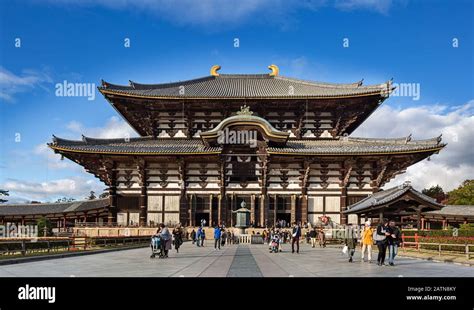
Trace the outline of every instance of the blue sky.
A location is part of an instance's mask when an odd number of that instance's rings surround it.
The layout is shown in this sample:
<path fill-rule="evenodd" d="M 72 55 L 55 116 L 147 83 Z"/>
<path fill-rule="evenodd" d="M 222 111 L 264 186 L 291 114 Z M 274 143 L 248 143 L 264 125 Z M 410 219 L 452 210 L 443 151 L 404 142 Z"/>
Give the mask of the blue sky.
<path fill-rule="evenodd" d="M 404 177 L 416 180 L 418 186 L 423 187 L 436 182 L 453 188 L 464 178 L 471 176 L 473 163 L 472 139 L 473 135 L 473 1 L 392 1 L 388 0 L 308 1 L 270 1 L 266 0 L 220 1 L 157 1 L 155 5 L 147 1 L 110 0 L 84 1 L 52 0 L 48 1 L 3 1 L 0 5 L 1 24 L 0 33 L 0 123 L 0 188 L 11 189 L 11 201 L 35 200 L 48 201 L 61 196 L 84 197 L 90 189 L 100 190 L 103 186 L 79 167 L 67 161 L 61 161 L 43 146 L 55 135 L 79 139 L 81 133 L 108 137 L 132 131 L 117 117 L 116 112 L 98 92 L 93 102 L 84 97 L 55 97 L 55 84 L 63 81 L 99 84 L 101 78 L 113 83 L 126 84 L 131 80 L 146 83 L 154 83 L 189 79 L 207 75 L 212 64 L 220 64 L 222 73 L 265 73 L 270 63 L 279 65 L 281 75 L 305 79 L 334 82 L 351 82 L 364 78 L 365 83 L 381 83 L 391 78 L 400 83 L 419 83 L 422 92 L 419 101 L 406 97 L 393 97 L 354 134 L 370 136 L 406 135 L 414 131 L 414 138 L 426 138 L 443 133 L 447 142 L 454 146 L 424 167 L 411 171 Z M 130 38 L 130 48 L 124 47 L 124 38 Z M 349 39 L 349 47 L 342 46 L 344 38 Z M 16 38 L 21 39 L 21 47 L 15 47 Z M 420 119 L 413 119 L 406 114 L 418 115 Z M 236 37 L 240 47 L 233 46 Z M 453 47 L 454 38 L 459 46 Z M 442 179 L 432 178 L 430 173 Z"/>

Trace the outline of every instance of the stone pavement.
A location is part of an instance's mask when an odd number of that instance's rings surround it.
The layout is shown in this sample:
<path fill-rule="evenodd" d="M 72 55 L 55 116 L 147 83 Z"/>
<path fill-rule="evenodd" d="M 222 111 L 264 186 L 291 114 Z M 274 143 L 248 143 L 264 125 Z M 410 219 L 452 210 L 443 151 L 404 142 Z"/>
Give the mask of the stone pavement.
<path fill-rule="evenodd" d="M 356 251 L 354 263 L 347 263 L 347 257 L 342 254 L 339 248 L 334 247 L 322 248 L 312 248 L 305 244 L 301 246 L 300 254 L 291 254 L 290 245 L 283 245 L 283 253 L 269 253 L 267 245 L 227 245 L 220 250 L 214 250 L 210 242 L 203 248 L 199 248 L 187 241 L 182 247 L 179 254 L 172 250 L 168 259 L 150 259 L 150 248 L 144 248 L 82 256 L 0 266 L 0 277 L 148 277 L 293 277 L 459 277 L 474 276 L 474 267 L 415 259 L 403 257 L 397 257 L 396 266 L 392 267 L 360 262 L 360 251 Z"/>

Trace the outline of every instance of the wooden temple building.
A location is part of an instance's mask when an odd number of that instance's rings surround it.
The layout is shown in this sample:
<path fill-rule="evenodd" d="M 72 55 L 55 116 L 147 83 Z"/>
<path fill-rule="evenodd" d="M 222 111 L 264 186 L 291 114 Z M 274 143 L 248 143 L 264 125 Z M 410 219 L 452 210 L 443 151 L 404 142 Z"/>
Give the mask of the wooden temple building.
<path fill-rule="evenodd" d="M 336 223 L 356 222 L 357 215 L 345 213 L 347 207 L 378 191 L 383 185 L 410 166 L 440 151 L 444 146 L 440 137 L 424 140 L 412 140 L 411 136 L 395 139 L 377 139 L 350 137 L 351 133 L 360 125 L 386 100 L 393 89 L 391 81 L 375 85 L 363 85 L 362 81 L 345 84 L 338 84 L 308 81 L 279 76 L 278 67 L 272 65 L 270 74 L 219 74 L 219 66 L 213 67 L 209 76 L 191 80 L 162 84 L 142 84 L 130 81 L 129 85 L 116 85 L 103 81 L 99 90 L 116 111 L 135 129 L 139 137 L 119 137 L 115 139 L 100 139 L 84 136 L 82 140 L 74 141 L 55 137 L 49 145 L 54 151 L 82 166 L 109 187 L 110 199 L 106 217 L 109 223 L 151 225 L 163 222 L 197 226 L 204 218 L 208 224 L 223 223 L 229 226 L 235 224 L 235 215 L 232 211 L 239 209 L 244 201 L 250 211 L 251 223 L 256 227 L 272 226 L 279 220 L 315 223 L 321 215 L 327 215 Z M 223 135 L 237 137 L 243 139 L 222 139 Z"/>

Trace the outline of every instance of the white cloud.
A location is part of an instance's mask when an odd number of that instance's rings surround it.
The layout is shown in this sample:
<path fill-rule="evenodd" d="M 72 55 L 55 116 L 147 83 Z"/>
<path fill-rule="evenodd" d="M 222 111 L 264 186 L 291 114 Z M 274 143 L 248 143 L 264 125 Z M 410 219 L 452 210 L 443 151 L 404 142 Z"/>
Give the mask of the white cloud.
<path fill-rule="evenodd" d="M 351 136 L 376 137 L 404 137 L 411 133 L 414 139 L 423 139 L 436 137 L 443 133 L 443 142 L 449 144 L 437 155 L 433 155 L 430 161 L 424 161 L 408 168 L 407 173 L 398 176 L 385 187 L 390 187 L 410 179 L 413 185 L 419 189 L 438 184 L 445 190 L 451 190 L 459 186 L 462 181 L 474 178 L 474 99 L 463 105 L 450 107 L 444 105 L 420 106 L 403 109 L 394 108 L 388 105 L 383 106 L 374 112 L 366 122 L 354 132 Z"/>
<path fill-rule="evenodd" d="M 392 0 L 309 0 L 305 1 L 297 0 L 184 0 L 168 1 L 170 0 L 84 0 L 80 1 L 64 0 L 50 0 L 51 3 L 66 5 L 96 6 L 97 5 L 112 9 L 130 10 L 135 9 L 140 11 L 152 13 L 159 17 L 178 24 L 205 25 L 217 26 L 215 24 L 235 24 L 252 18 L 260 20 L 267 20 L 274 23 L 285 24 L 293 12 L 300 10 L 316 10 L 326 7 L 347 11 L 347 10 L 362 9 L 374 11 L 379 13 L 386 14 L 392 5 Z"/>
<path fill-rule="evenodd" d="M 9 71 L 2 67 L 0 67 L 0 99 L 8 101 L 12 101 L 15 94 L 31 90 L 38 87 L 45 88 L 45 84 L 52 83 L 51 77 L 45 72 L 40 72 L 32 70 L 23 70 L 22 75 L 17 75 Z"/>
<path fill-rule="evenodd" d="M 81 177 L 73 177 L 41 182 L 34 182 L 15 179 L 7 179 L 4 183 L 0 184 L 0 188 L 5 189 L 10 191 L 9 203 L 30 201 L 33 200 L 44 202 L 52 202 L 59 198 L 66 196 L 74 198 L 78 200 L 84 199 L 88 194 L 92 190 L 100 194 L 104 186 L 100 184 L 98 180 L 92 180 Z"/>
<path fill-rule="evenodd" d="M 387 14 L 393 4 L 393 0 L 335 0 L 335 7 L 342 10 L 353 10 L 362 9 L 375 11 L 382 14 Z"/>
<path fill-rule="evenodd" d="M 72 133 L 77 134 L 83 134 L 86 136 L 97 138 L 125 138 L 130 137 L 137 136 L 136 132 L 122 119 L 116 116 L 112 116 L 107 122 L 104 127 L 96 127 L 90 128 L 84 127 L 81 123 L 76 121 L 72 121 L 68 123 L 67 127 Z"/>
<path fill-rule="evenodd" d="M 65 169 L 63 168 L 72 169 L 77 169 L 78 165 L 68 160 L 61 160 L 61 155 L 54 153 L 54 151 L 48 147 L 46 142 L 36 146 L 33 151 L 33 152 L 42 163 L 46 164 L 48 168 L 53 169 Z"/>

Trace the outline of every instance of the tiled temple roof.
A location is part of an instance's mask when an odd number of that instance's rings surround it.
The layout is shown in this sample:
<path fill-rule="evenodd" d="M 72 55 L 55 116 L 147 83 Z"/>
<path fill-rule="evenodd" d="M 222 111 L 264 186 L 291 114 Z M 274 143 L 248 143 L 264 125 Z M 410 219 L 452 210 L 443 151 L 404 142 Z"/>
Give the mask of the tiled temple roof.
<path fill-rule="evenodd" d="M 209 76 L 196 79 L 170 83 L 158 84 L 141 84 L 131 81 L 129 86 L 112 84 L 104 81 L 99 89 L 104 95 L 109 93 L 140 97 L 197 98 L 300 98 L 331 98 L 376 95 L 388 95 L 393 89 L 391 81 L 375 85 L 363 86 L 362 81 L 348 84 L 325 83 L 302 80 L 280 76 L 273 76 L 266 74 L 222 74 L 218 76 Z"/>
<path fill-rule="evenodd" d="M 83 136 L 83 141 L 68 140 L 54 137 L 53 143 L 48 145 L 54 149 L 74 152 L 93 153 L 128 154 L 154 154 L 158 155 L 175 154 L 197 154 L 201 153 L 206 154 L 220 153 L 221 147 L 206 147 L 200 139 L 176 138 L 162 138 L 142 137 L 126 139 L 96 139 Z"/>
<path fill-rule="evenodd" d="M 348 207 L 348 210 L 344 211 L 344 213 L 356 213 L 393 202 L 406 193 L 410 192 L 415 195 L 419 198 L 427 203 L 427 204 L 442 208 L 444 205 L 439 203 L 434 199 L 416 190 L 410 185 L 403 185 L 399 186 L 377 192 L 358 202 Z"/>
<path fill-rule="evenodd" d="M 283 146 L 272 146 L 267 149 L 270 154 L 287 154 L 291 155 L 295 154 L 310 155 L 350 155 L 412 153 L 430 151 L 435 152 L 444 147 L 446 145 L 440 143 L 440 138 L 436 138 L 425 140 L 412 140 L 408 141 L 404 138 L 398 139 L 376 139 L 343 137 L 338 139 L 296 140 L 291 139 Z M 84 136 L 82 141 L 77 141 L 62 139 L 54 136 L 53 143 L 48 145 L 54 150 L 68 152 L 95 153 L 118 154 L 147 154 L 152 155 L 195 154 L 219 154 L 223 148 L 218 146 L 214 147 L 206 147 L 201 139 L 197 138 L 192 139 L 186 138 L 158 138 L 146 137 L 130 138 L 128 142 L 124 139 L 94 139 Z"/>
<path fill-rule="evenodd" d="M 457 216 L 474 217 L 474 206 L 472 205 L 446 205 L 446 206 L 441 209 L 442 210 L 429 211 L 424 213 L 425 215 L 444 216 Z"/>
<path fill-rule="evenodd" d="M 442 148 L 446 145 L 441 143 L 440 138 L 436 138 L 424 140 L 407 140 L 406 138 L 390 139 L 379 139 L 342 137 L 338 139 L 299 140 L 289 140 L 284 147 L 272 147 L 268 148 L 268 153 L 280 153 L 317 155 L 332 154 L 336 155 L 355 154 L 388 153 L 396 153 L 428 151 Z"/>
<path fill-rule="evenodd" d="M 107 207 L 110 203 L 108 198 L 100 199 L 57 203 L 11 204 L 0 204 L 0 216 L 31 215 L 65 214 L 69 213 L 89 211 L 101 209 Z"/>

